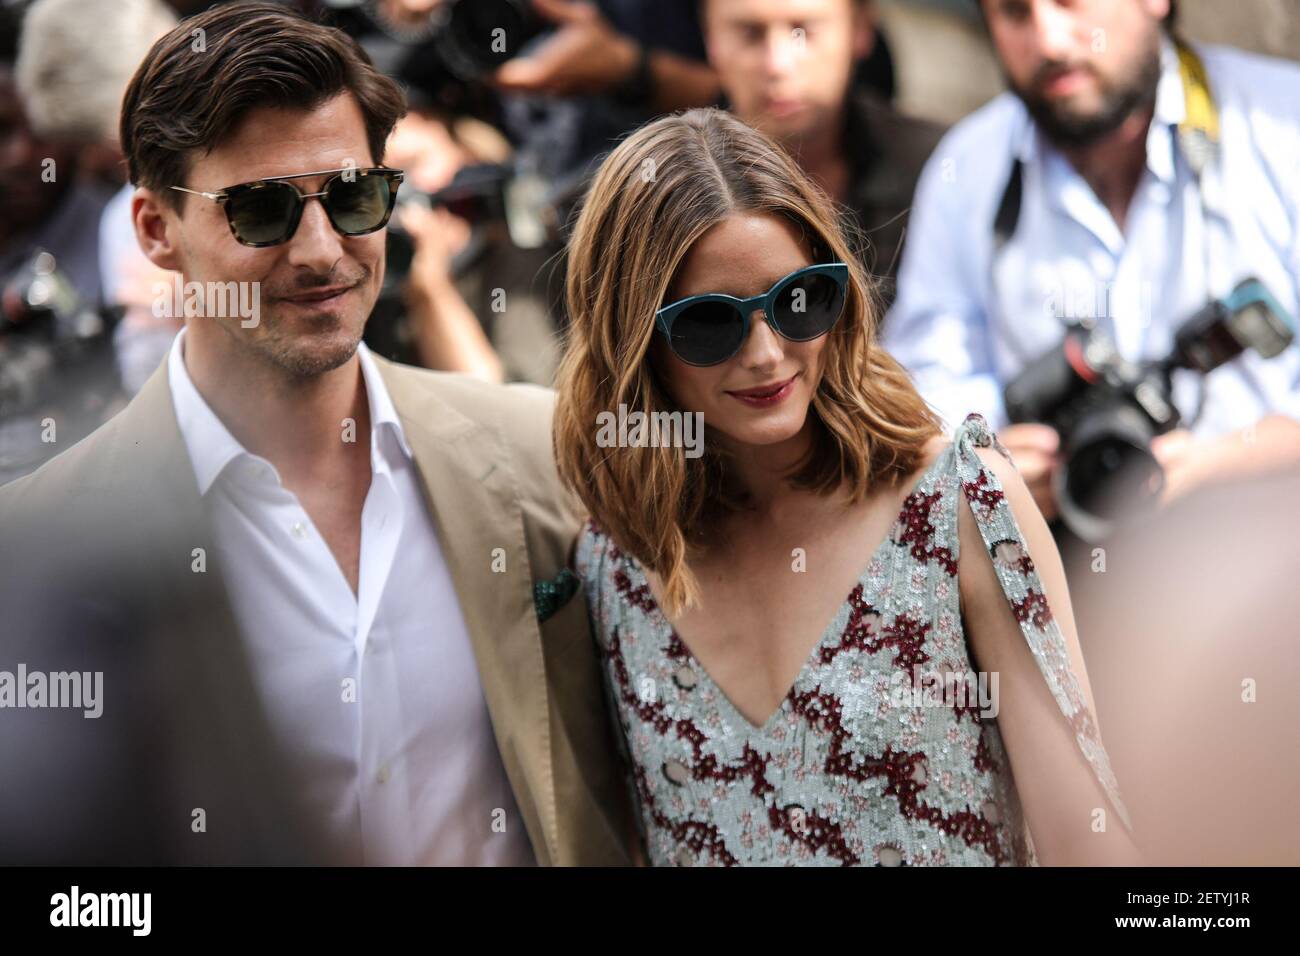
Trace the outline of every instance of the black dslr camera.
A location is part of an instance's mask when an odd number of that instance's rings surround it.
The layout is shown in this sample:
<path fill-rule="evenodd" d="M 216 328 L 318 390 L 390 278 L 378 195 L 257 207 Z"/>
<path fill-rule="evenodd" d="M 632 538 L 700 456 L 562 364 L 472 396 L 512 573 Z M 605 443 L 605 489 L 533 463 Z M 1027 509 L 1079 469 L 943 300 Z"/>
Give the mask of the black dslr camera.
<path fill-rule="evenodd" d="M 521 49 L 547 29 L 549 25 L 534 11 L 531 0 L 454 0 L 449 5 L 445 27 L 439 34 L 439 45 L 445 60 L 452 69 L 467 77 L 479 76 L 488 73 L 519 54 Z"/>
<path fill-rule="evenodd" d="M 1211 302 L 1178 328 L 1170 355 L 1158 361 L 1131 362 L 1121 357 L 1108 337 L 1090 324 L 1070 323 L 1062 344 L 1033 361 L 1004 390 L 1005 409 L 1011 423 L 1040 422 L 1053 426 L 1061 436 L 1062 466 L 1056 477 L 1055 496 L 1065 524 L 1084 541 L 1097 542 L 1108 535 L 1113 521 L 1157 496 L 1163 485 L 1163 473 L 1150 448 L 1152 438 L 1177 428 L 1182 420 L 1172 400 L 1172 372 L 1184 368 L 1205 375 L 1251 348 L 1267 359 L 1278 355 L 1294 341 L 1293 320 L 1257 278 L 1242 281 L 1226 299 Z"/>

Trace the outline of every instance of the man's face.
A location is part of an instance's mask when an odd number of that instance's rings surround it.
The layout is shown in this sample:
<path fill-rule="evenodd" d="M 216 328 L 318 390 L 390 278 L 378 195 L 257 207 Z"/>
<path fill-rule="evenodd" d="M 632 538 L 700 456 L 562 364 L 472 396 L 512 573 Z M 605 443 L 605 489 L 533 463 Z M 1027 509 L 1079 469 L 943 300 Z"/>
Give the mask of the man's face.
<path fill-rule="evenodd" d="M 1168 0 L 982 0 L 994 46 L 1010 85 L 1051 140 L 1065 146 L 1086 145 L 1114 131 L 1137 107 L 1153 101 L 1158 78 L 1160 23 L 1169 10 Z"/>
<path fill-rule="evenodd" d="M 788 145 L 831 129 L 840 119 L 856 61 L 869 53 L 875 35 L 865 7 L 850 0 L 708 0 L 704 5 L 704 24 L 709 60 L 736 115 Z"/>
<path fill-rule="evenodd" d="M 232 236 L 221 204 L 187 194 L 182 215 L 138 194 L 160 211 L 167 241 L 152 250 L 144 243 L 152 261 L 163 268 L 179 270 L 187 283 L 257 283 L 260 314 L 251 328 L 240 315 L 190 318 L 187 324 L 190 337 L 211 344 L 224 354 L 252 356 L 296 377 L 311 377 L 341 366 L 354 355 L 384 277 L 386 229 L 360 237 L 344 237 L 333 228 L 319 199 L 308 199 L 293 237 L 280 245 L 262 248 L 245 247 Z M 361 111 L 354 98 L 345 92 L 309 112 L 265 107 L 252 111 L 224 142 L 207 154 L 194 158 L 185 188 L 212 192 L 252 180 L 314 171 L 373 166 Z M 301 193 L 319 192 L 330 175 L 291 180 Z"/>

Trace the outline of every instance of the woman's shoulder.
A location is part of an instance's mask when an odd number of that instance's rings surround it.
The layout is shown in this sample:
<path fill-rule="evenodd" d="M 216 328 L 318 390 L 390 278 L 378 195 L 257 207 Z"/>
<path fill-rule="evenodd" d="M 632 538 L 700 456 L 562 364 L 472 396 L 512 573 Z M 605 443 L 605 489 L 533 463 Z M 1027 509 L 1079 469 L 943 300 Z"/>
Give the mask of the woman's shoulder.
<path fill-rule="evenodd" d="M 624 563 L 633 560 L 621 550 L 613 538 L 595 518 L 587 516 L 580 526 L 574 549 L 574 569 L 589 590 L 595 590 L 603 578 L 620 570 Z"/>
<path fill-rule="evenodd" d="M 594 518 L 587 516 L 580 525 L 574 549 L 574 569 L 583 581 L 588 581 L 596 570 L 608 547 L 609 539 Z"/>

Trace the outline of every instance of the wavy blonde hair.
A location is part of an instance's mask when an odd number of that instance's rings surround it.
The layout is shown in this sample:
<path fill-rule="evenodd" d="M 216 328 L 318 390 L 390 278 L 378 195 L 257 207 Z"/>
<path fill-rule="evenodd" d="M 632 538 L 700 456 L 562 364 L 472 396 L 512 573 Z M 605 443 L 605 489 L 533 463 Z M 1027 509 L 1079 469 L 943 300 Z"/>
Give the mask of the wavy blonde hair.
<path fill-rule="evenodd" d="M 702 456 L 688 459 L 681 447 L 608 448 L 597 445 L 597 415 L 620 407 L 645 413 L 680 411 L 649 362 L 655 314 L 694 243 L 713 226 L 736 212 L 781 215 L 801 228 L 816 252 L 850 265 L 845 313 L 826 342 L 823 374 L 811 406 L 819 426 L 811 452 L 790 477 L 794 485 L 826 494 L 846 487 L 857 502 L 878 484 L 904 478 L 921 466 L 926 440 L 942 431 L 940 422 L 917 392 L 904 369 L 876 343 L 879 307 L 873 283 L 841 228 L 836 206 L 776 143 L 721 109 L 697 109 L 655 120 L 629 135 L 602 163 L 584 199 L 569 246 L 565 288 L 570 327 L 557 382 L 554 442 L 560 477 L 579 496 L 597 525 L 623 550 L 661 578 L 670 617 L 699 602 L 698 583 L 687 565 L 694 547 L 685 530 L 704 528 L 713 516 L 741 505 L 728 480 L 727 455 L 718 441 L 705 440 Z"/>

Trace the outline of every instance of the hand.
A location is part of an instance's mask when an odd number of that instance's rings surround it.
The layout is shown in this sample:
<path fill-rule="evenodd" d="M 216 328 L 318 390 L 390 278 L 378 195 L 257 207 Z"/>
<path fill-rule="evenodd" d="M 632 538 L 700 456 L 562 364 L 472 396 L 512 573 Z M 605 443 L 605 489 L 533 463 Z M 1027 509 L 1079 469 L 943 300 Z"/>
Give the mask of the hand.
<path fill-rule="evenodd" d="M 1164 506 L 1203 486 L 1250 475 L 1258 468 L 1268 470 L 1269 456 L 1277 446 L 1272 429 L 1261 429 L 1265 441 L 1259 441 L 1255 429 L 1227 433 L 1211 440 L 1196 437 L 1184 427 L 1152 438 L 1151 451 L 1165 474 L 1165 483 L 1157 502 Z"/>
<path fill-rule="evenodd" d="M 453 286 L 452 263 L 454 255 L 468 241 L 469 225 L 443 208 L 431 209 L 408 205 L 400 211 L 401 222 L 412 238 L 414 250 L 408 281 L 427 294 L 434 295 L 445 292 Z"/>
<path fill-rule="evenodd" d="M 1163 472 L 1163 483 L 1157 501 L 1162 508 L 1186 492 L 1188 486 L 1189 464 L 1203 453 L 1203 447 L 1187 428 L 1179 428 L 1155 437 L 1150 441 L 1150 450 Z"/>
<path fill-rule="evenodd" d="M 997 438 L 1013 457 L 1015 464 L 1045 519 L 1049 522 L 1056 518 L 1058 512 L 1052 483 L 1060 463 L 1059 456 L 1060 436 L 1052 426 L 1034 423 L 1020 423 L 1008 426 L 997 433 Z"/>
<path fill-rule="evenodd" d="M 616 88 L 633 74 L 639 57 L 639 48 L 635 41 L 618 33 L 593 4 L 571 0 L 532 0 L 535 10 L 559 28 L 529 55 L 514 58 L 497 69 L 493 77 L 498 88 L 508 91 L 543 93 L 561 96 L 601 92 Z"/>

